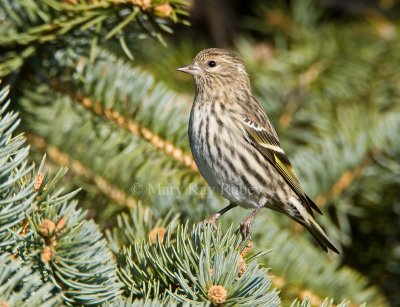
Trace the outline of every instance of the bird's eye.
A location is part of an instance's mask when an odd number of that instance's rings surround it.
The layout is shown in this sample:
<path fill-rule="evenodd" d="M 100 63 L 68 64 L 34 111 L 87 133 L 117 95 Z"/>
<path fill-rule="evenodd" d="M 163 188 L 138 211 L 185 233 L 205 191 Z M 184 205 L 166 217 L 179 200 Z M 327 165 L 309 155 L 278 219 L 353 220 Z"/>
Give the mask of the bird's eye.
<path fill-rule="evenodd" d="M 218 64 L 214 61 L 212 60 L 208 62 L 208 66 L 210 67 L 214 67 Z"/>

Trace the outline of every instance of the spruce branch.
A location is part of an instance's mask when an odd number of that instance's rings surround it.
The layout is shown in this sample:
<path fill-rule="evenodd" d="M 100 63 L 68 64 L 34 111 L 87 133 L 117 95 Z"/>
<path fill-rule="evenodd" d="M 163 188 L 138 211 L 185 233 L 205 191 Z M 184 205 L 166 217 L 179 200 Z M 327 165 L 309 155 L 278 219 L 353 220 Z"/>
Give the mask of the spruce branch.
<path fill-rule="evenodd" d="M 305 292 L 311 293 L 323 301 L 324 297 L 334 296 L 336 300 L 348 299 L 356 303 L 369 302 L 373 302 L 373 304 L 386 304 L 385 299 L 378 289 L 370 285 L 369 280 L 357 272 L 347 267 L 341 267 L 339 262 L 334 263 L 334 259 L 328 259 L 317 249 L 309 248 L 305 248 L 307 239 L 306 237 L 294 234 L 289 231 L 283 231 L 279 221 L 270 217 L 268 220 L 268 227 L 257 227 L 257 231 L 253 234 L 253 238 L 259 246 L 271 246 L 272 250 L 262 258 L 266 266 L 272 268 L 270 274 L 273 276 L 279 276 L 275 285 L 288 297 L 293 296 L 297 297 Z M 265 222 L 260 225 L 267 224 Z"/>
<path fill-rule="evenodd" d="M 7 252 L 0 254 L 0 306 L 20 306 L 24 307 L 35 306 L 52 306 L 59 305 L 60 301 L 60 297 L 56 294 L 52 293 L 54 286 L 50 282 L 44 283 L 41 280 L 40 274 L 28 265 L 17 259 L 13 259 L 14 257 Z"/>
<path fill-rule="evenodd" d="M 55 88 L 71 95 L 73 99 L 96 114 L 114 122 L 122 128 L 146 140 L 158 149 L 193 171 L 198 172 L 197 168 L 189 152 L 185 141 L 185 149 L 174 144 L 182 142 L 184 137 L 181 133 L 181 127 L 186 125 L 186 117 L 183 112 L 187 112 L 189 103 L 186 98 L 179 96 L 171 90 L 167 89 L 164 84 L 155 81 L 152 75 L 139 68 L 132 68 L 130 64 L 116 57 L 105 50 L 98 49 L 96 63 L 89 63 L 88 59 L 80 58 L 75 67 L 71 68 L 75 70 L 71 75 L 70 80 L 72 88 L 62 88 L 58 79 L 51 82 Z M 121 82 L 121 87 L 114 87 L 115 82 Z M 160 125 L 155 127 L 155 123 Z"/>
<path fill-rule="evenodd" d="M 155 134 L 148 129 L 143 127 L 136 123 L 132 120 L 128 119 L 118 112 L 108 108 L 104 109 L 99 102 L 93 103 L 89 98 L 85 97 L 77 100 L 79 102 L 86 108 L 90 110 L 99 116 L 103 116 L 106 120 L 110 120 L 114 122 L 122 128 L 127 130 L 133 134 L 139 136 L 144 139 L 150 143 L 156 148 L 163 152 L 168 156 L 171 157 L 183 165 L 196 172 L 198 171 L 197 167 L 192 157 L 187 154 L 185 154 L 181 148 L 177 148 L 171 143 L 167 141 L 162 139 L 156 134 Z"/>
<path fill-rule="evenodd" d="M 355 180 L 362 175 L 364 169 L 370 162 L 369 154 L 367 154 L 367 158 L 364 159 L 357 167 L 352 170 L 348 170 L 343 172 L 336 182 L 334 183 L 329 191 L 323 195 L 321 194 L 315 197 L 315 201 L 318 206 L 321 207 L 325 206 L 330 200 L 336 199 L 342 195 L 349 187 L 353 182 Z"/>
<path fill-rule="evenodd" d="M 27 58 L 34 56 L 43 45 L 47 45 L 56 50 L 61 46 L 65 46 L 69 43 L 74 44 L 78 53 L 88 49 L 93 49 L 90 53 L 93 61 L 93 50 L 99 43 L 104 42 L 112 38 L 119 42 L 128 57 L 133 58 L 127 42 L 147 36 L 156 38 L 163 42 L 161 33 L 173 32 L 166 21 L 187 24 L 185 20 L 187 4 L 185 0 L 172 0 L 167 3 L 158 3 L 158 1 L 112 0 L 88 1 L 82 0 L 69 2 L 65 1 L 44 0 L 37 3 L 27 0 L 17 1 L 5 0 L 0 3 L 0 9 L 8 16 L 7 20 L 9 27 L 0 34 L 0 44 L 7 52 L 1 57 L 0 78 L 19 69 L 24 63 Z"/>
<path fill-rule="evenodd" d="M 246 270 L 242 271 L 244 263 L 239 261 L 245 245 L 241 245 L 241 239 L 239 234 L 234 234 L 230 228 L 224 235 L 219 227 L 215 232 L 212 227 L 194 226 L 191 231 L 187 225 L 177 227 L 176 230 L 167 229 L 162 242 L 158 239 L 155 245 L 150 239 L 136 243 L 129 247 L 124 247 L 119 255 L 120 276 L 125 285 L 127 292 L 139 297 L 151 293 L 156 297 L 160 292 L 167 291 L 177 300 L 181 302 L 210 302 L 216 304 L 223 302 L 226 306 L 238 304 L 257 306 L 262 305 L 279 306 L 279 299 L 275 290 L 269 290 L 271 282 L 264 269 L 259 268 L 255 261 L 263 254 L 245 254 Z"/>
<path fill-rule="evenodd" d="M 40 254 L 40 260 L 51 281 L 56 285 L 66 302 L 72 303 L 97 304 L 116 299 L 120 293 L 120 286 L 116 278 L 114 260 L 98 227 L 93 221 L 84 221 L 86 213 L 76 208 L 76 202 L 63 202 L 41 209 L 32 215 L 32 239 L 38 246 L 42 246 Z"/>
<path fill-rule="evenodd" d="M 180 0 L 173 0 L 169 2 L 169 13 L 160 14 L 160 5 L 152 4 L 150 0 L 146 6 L 145 2 L 128 0 L 124 1 L 110 0 L 112 1 L 98 1 L 95 3 L 88 3 L 85 1 L 77 1 L 77 3 L 60 2 L 51 0 L 44 0 L 37 4 L 27 1 L 22 1 L 15 5 L 7 0 L 2 3 L 1 8 L 10 15 L 10 20 L 14 23 L 15 27 L 13 35 L 0 37 L 0 44 L 4 46 L 13 44 L 26 45 L 34 42 L 38 42 L 42 43 L 56 39 L 76 30 L 85 36 L 85 31 L 90 29 L 96 34 L 104 35 L 106 40 L 114 36 L 123 30 L 133 21 L 140 17 L 142 23 L 147 20 L 149 23 L 151 18 L 158 11 L 157 17 L 171 19 L 175 22 L 181 21 L 181 16 L 186 14 L 183 8 L 188 4 L 184 1 Z M 154 34 L 148 24 L 142 29 L 147 30 L 148 34 Z M 31 27 L 27 31 L 26 19 L 25 19 L 27 12 L 29 15 L 28 22 Z M 151 21 L 156 23 L 158 20 L 153 18 Z M 168 28 L 165 24 L 163 29 L 167 30 Z"/>
<path fill-rule="evenodd" d="M 327 298 L 321 301 L 319 300 L 315 300 L 312 296 L 310 297 L 301 298 L 301 300 L 296 299 L 296 300 L 292 302 L 291 307 L 310 307 L 314 306 L 327 307 L 331 307 L 335 306 L 340 307 L 347 307 L 352 306 L 354 305 L 345 300 L 338 304 L 334 304 L 334 300 L 333 299 L 329 299 Z M 358 305 L 361 307 L 365 307 L 366 305 L 365 303 Z"/>
<path fill-rule="evenodd" d="M 23 147 L 25 139 L 20 136 L 13 137 L 13 133 L 19 123 L 16 113 L 6 111 L 9 102 L 4 103 L 8 88 L 0 92 L 0 157 L 3 162 L 0 169 L 1 179 L 1 189 L 0 214 L 2 243 L 0 247 L 2 251 L 12 252 L 14 258 L 23 259 L 35 272 L 31 279 L 24 277 L 32 272 L 24 267 L 17 271 L 16 267 L 21 267 L 20 263 L 10 265 L 12 271 L 4 270 L 2 284 L 6 300 L 28 302 L 44 302 L 53 297 L 52 292 L 59 293 L 65 302 L 72 303 L 98 304 L 107 301 L 111 302 L 119 296 L 121 289 L 115 270 L 115 261 L 97 225 L 92 221 L 85 221 L 86 213 L 76 207 L 76 201 L 72 200 L 78 191 L 63 194 L 62 189 L 56 190 L 56 184 L 66 172 L 62 168 L 52 179 L 44 169 L 44 159 L 36 172 L 33 166 L 28 166 L 29 147 Z M 22 289 L 18 295 L 11 292 L 16 289 Z M 6 274 L 13 275 L 7 282 Z M 50 285 L 40 286 L 48 281 Z M 35 298 L 36 289 L 39 296 Z M 1 258 L 0 263 L 6 260 Z"/>
<path fill-rule="evenodd" d="M 117 226 L 112 229 L 106 229 L 106 235 L 114 253 L 118 253 L 122 248 L 124 246 L 128 246 L 149 239 L 152 244 L 156 244 L 159 239 L 162 244 L 167 230 L 171 231 L 175 231 L 176 227 L 178 227 L 179 218 L 179 214 L 174 214 L 171 210 L 161 218 L 159 213 L 157 217 L 150 208 L 144 206 L 139 203 L 135 208 L 131 209 L 129 213 L 122 213 L 117 216 Z"/>
<path fill-rule="evenodd" d="M 6 112 L 10 102 L 5 100 L 8 94 L 8 87 L 4 87 L 0 92 L 0 195 L 2 195 L 0 202 L 0 249 L 11 249 L 16 243 L 19 237 L 14 234 L 18 232 L 19 226 L 25 218 L 28 213 L 32 212 L 32 202 L 35 196 L 35 192 L 33 188 L 34 182 L 26 182 L 24 178 L 32 174 L 33 168 L 33 164 L 29 165 L 26 160 L 29 151 L 29 147 L 25 146 L 25 139 L 22 135 L 12 136 L 19 123 L 18 114 L 11 112 Z"/>
<path fill-rule="evenodd" d="M 120 307 L 159 307 L 163 306 L 180 307 L 189 307 L 192 305 L 189 303 L 179 304 L 175 301 L 171 299 L 168 297 L 165 298 L 161 299 L 132 299 L 122 298 L 119 300 L 110 304 L 107 303 L 103 305 L 105 306 Z"/>
<path fill-rule="evenodd" d="M 138 200 L 128 195 L 101 176 L 97 174 L 94 174 L 92 170 L 88 168 L 78 161 L 74 160 L 55 146 L 48 144 L 45 139 L 33 134 L 28 134 L 28 142 L 41 151 L 45 151 L 49 158 L 61 166 L 68 167 L 76 174 L 83 177 L 92 182 L 97 186 L 99 190 L 111 200 L 121 206 L 131 208 L 137 206 Z"/>

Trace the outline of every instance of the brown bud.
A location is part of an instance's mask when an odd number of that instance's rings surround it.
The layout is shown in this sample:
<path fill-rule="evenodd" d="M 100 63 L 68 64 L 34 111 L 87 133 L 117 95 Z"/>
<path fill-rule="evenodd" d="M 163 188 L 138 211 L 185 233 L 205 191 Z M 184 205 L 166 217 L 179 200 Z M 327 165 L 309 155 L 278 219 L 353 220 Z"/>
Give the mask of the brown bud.
<path fill-rule="evenodd" d="M 85 97 L 81 100 L 81 102 L 84 106 L 88 108 L 92 107 L 93 103 L 92 102 L 89 98 Z"/>
<path fill-rule="evenodd" d="M 97 101 L 94 105 L 93 110 L 96 114 L 101 114 L 103 113 L 103 109 L 102 105 L 98 102 Z"/>
<path fill-rule="evenodd" d="M 24 220 L 21 225 L 22 228 L 20 232 L 20 236 L 23 237 L 28 233 L 29 229 L 29 222 L 26 220 Z"/>
<path fill-rule="evenodd" d="M 247 268 L 247 265 L 244 260 L 242 256 L 240 254 L 238 261 L 238 266 L 239 270 L 238 275 L 239 278 L 244 274 Z"/>
<path fill-rule="evenodd" d="M 155 244 L 157 241 L 157 234 L 159 237 L 160 243 L 163 243 L 165 232 L 165 228 L 159 227 L 155 227 L 157 228 L 152 229 L 150 233 L 149 232 L 149 237 L 152 244 Z"/>
<path fill-rule="evenodd" d="M 152 133 L 151 131 L 145 128 L 144 128 L 140 130 L 142 131 L 141 132 L 143 136 L 146 140 L 150 140 L 151 139 L 153 134 Z"/>
<path fill-rule="evenodd" d="M 249 241 L 247 245 L 243 250 L 240 255 L 243 257 L 245 257 L 245 255 L 247 255 L 254 246 L 254 242 L 253 241 Z"/>
<path fill-rule="evenodd" d="M 108 119 L 112 119 L 113 117 L 113 113 L 111 109 L 107 108 L 105 108 L 104 111 L 105 118 L 106 116 Z"/>
<path fill-rule="evenodd" d="M 114 117 L 117 123 L 121 126 L 125 125 L 126 123 L 126 119 L 118 113 L 118 116 Z"/>
<path fill-rule="evenodd" d="M 139 129 L 138 125 L 133 122 L 129 122 L 128 125 L 128 127 L 129 131 L 130 131 L 135 134 L 139 134 L 140 132 L 139 133 Z"/>
<path fill-rule="evenodd" d="M 207 296 L 209 301 L 216 305 L 221 305 L 225 303 L 227 296 L 227 292 L 225 288 L 223 286 L 219 285 L 213 285 L 208 289 L 208 293 Z"/>
<path fill-rule="evenodd" d="M 133 5 L 137 6 L 143 10 L 145 10 L 149 8 L 150 8 L 151 4 L 151 0 L 127 0 L 127 2 L 131 2 Z"/>
<path fill-rule="evenodd" d="M 41 254 L 41 261 L 47 263 L 53 258 L 53 253 L 50 247 L 48 246 L 46 246 L 42 249 Z"/>
<path fill-rule="evenodd" d="M 166 4 L 159 5 L 154 8 L 154 12 L 157 16 L 162 17 L 168 17 L 172 14 L 173 10 L 170 4 L 166 3 Z"/>
<path fill-rule="evenodd" d="M 38 175 L 35 182 L 34 186 L 34 190 L 35 192 L 39 190 L 44 178 L 44 175 L 42 174 L 38 174 Z"/>
<path fill-rule="evenodd" d="M 61 217 L 59 221 L 57 223 L 56 227 L 57 231 L 59 231 L 63 229 L 65 227 L 66 223 L 66 219 L 65 217 Z"/>
<path fill-rule="evenodd" d="M 46 245 L 51 246 L 56 246 L 57 242 L 56 236 L 54 235 L 52 236 L 46 240 Z"/>
<path fill-rule="evenodd" d="M 50 220 L 46 219 L 45 218 L 39 226 L 39 230 L 38 230 L 42 237 L 51 237 L 54 232 L 56 228 L 55 223 Z"/>

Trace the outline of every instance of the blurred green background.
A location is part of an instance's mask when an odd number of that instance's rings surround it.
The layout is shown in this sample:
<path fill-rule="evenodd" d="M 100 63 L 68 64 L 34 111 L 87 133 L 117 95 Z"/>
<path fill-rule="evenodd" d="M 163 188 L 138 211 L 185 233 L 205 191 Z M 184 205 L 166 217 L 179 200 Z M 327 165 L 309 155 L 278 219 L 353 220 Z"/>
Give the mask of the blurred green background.
<path fill-rule="evenodd" d="M 128 14 L 110 1 L 58 1 L 67 8 L 81 5 L 96 6 L 98 14 L 78 23 L 74 10 L 60 9 L 55 13 L 43 4 L 26 1 L 0 0 L 0 74 L 4 83 L 10 83 L 13 107 L 21 113 L 22 125 L 38 161 L 47 152 L 47 167 L 55 171 L 61 164 L 71 168 L 63 183 L 69 189 L 84 187 L 78 196 L 80 203 L 104 230 L 116 225 L 115 215 L 141 202 L 161 216 L 171 209 L 181 214 L 183 220 L 197 222 L 223 206 L 224 199 L 204 192 L 205 185 L 192 163 L 186 131 L 194 88 L 190 77 L 176 72 L 176 68 L 188 64 L 201 49 L 212 47 L 227 48 L 238 54 L 247 65 L 255 93 L 276 127 L 284 148 L 298 173 L 304 189 L 325 212 L 319 220 L 331 238 L 341 246 L 341 255 L 327 259 L 303 230 L 285 218 L 269 212 L 256 220 L 254 239 L 259 248 L 274 250 L 264 261 L 278 277 L 274 284 L 288 300 L 311 294 L 317 303 L 321 296 L 345 297 L 356 302 L 371 300 L 373 306 L 383 305 L 400 306 L 400 43 L 399 2 L 392 0 L 370 1 L 341 0 L 299 1 L 235 1 L 221 0 L 173 1 L 122 1 L 145 10 L 142 17 L 130 20 L 116 29 Z M 237 210 L 221 220 L 224 225 L 237 224 L 247 212 Z M 334 280 L 360 280 L 361 288 L 336 285 Z M 146 18 L 147 2 L 157 14 L 155 19 Z M 54 15 L 61 21 L 52 23 Z"/>

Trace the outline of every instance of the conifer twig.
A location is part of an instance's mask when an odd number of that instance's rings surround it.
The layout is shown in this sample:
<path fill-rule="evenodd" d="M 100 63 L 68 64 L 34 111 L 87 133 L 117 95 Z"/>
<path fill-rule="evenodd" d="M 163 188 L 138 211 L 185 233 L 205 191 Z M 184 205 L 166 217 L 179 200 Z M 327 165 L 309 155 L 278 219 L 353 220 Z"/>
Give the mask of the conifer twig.
<path fill-rule="evenodd" d="M 182 149 L 177 147 L 173 144 L 161 138 L 156 134 L 132 120 L 125 117 L 120 113 L 109 108 L 105 108 L 98 102 L 93 102 L 89 97 L 83 97 L 76 100 L 84 106 L 84 107 L 96 114 L 104 117 L 107 119 L 112 121 L 122 128 L 129 131 L 133 134 L 141 137 L 150 143 L 159 150 L 163 152 L 168 156 L 174 159 L 183 165 L 195 172 L 199 172 L 193 158 L 189 155 L 184 153 Z"/>
<path fill-rule="evenodd" d="M 322 61 L 317 62 L 305 71 L 299 75 L 298 80 L 298 87 L 297 87 L 291 91 L 298 91 L 302 94 L 313 82 L 317 80 L 322 73 L 329 68 L 328 64 Z M 292 121 L 294 113 L 298 110 L 299 104 L 299 100 L 297 96 L 296 99 L 289 101 L 284 108 L 282 113 L 279 118 L 278 122 L 281 129 L 285 129 L 288 128 Z"/>
<path fill-rule="evenodd" d="M 360 176 L 364 168 L 367 163 L 368 158 L 365 158 L 355 169 L 351 170 L 347 170 L 344 172 L 342 174 L 327 193 L 318 195 L 315 199 L 316 204 L 320 207 L 322 207 L 326 205 L 330 199 L 333 199 L 338 197 L 352 184 L 354 180 Z"/>
<path fill-rule="evenodd" d="M 46 140 L 39 136 L 33 134 L 29 134 L 27 138 L 28 142 L 40 150 L 45 151 L 49 158 L 58 164 L 64 166 L 68 166 L 75 173 L 93 182 L 103 194 L 116 203 L 121 206 L 131 208 L 135 207 L 137 204 L 137 200 L 132 197 L 127 195 L 125 192 L 114 186 L 103 177 L 95 173 L 80 162 L 76 160 L 71 159 L 68 155 L 55 146 L 47 143 Z"/>

